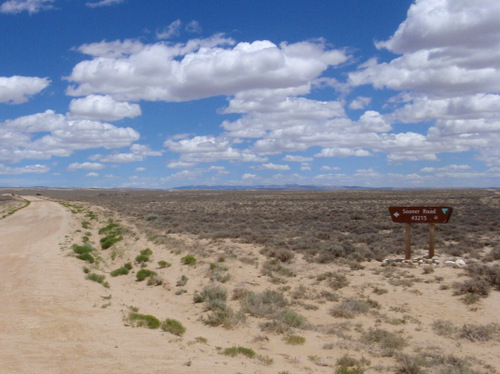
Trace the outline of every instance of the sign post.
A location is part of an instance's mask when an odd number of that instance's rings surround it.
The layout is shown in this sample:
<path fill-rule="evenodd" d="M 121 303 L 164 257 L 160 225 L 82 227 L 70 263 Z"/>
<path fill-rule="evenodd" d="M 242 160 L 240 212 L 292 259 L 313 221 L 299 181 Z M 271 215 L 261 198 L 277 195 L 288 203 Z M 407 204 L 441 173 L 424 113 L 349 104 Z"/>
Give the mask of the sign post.
<path fill-rule="evenodd" d="M 447 223 L 452 213 L 452 207 L 446 206 L 427 207 L 415 206 L 408 207 L 389 207 L 389 211 L 393 222 L 405 224 L 405 260 L 411 260 L 411 223 L 429 223 L 429 258 L 434 257 L 435 223 Z"/>

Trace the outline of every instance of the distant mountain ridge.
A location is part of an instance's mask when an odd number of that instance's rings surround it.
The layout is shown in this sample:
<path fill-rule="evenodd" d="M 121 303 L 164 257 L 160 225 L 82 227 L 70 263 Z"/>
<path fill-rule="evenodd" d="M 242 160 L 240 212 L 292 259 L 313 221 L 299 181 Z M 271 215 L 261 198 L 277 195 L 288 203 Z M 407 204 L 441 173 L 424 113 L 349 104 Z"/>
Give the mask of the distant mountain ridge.
<path fill-rule="evenodd" d="M 284 184 L 286 185 L 257 185 L 251 186 L 237 185 L 233 186 L 223 185 L 196 185 L 175 187 L 174 190 L 267 190 L 290 191 L 296 190 L 315 191 L 349 190 L 386 190 L 393 189 L 389 187 L 379 188 L 374 188 L 358 186 L 339 186 L 317 185 Z"/>

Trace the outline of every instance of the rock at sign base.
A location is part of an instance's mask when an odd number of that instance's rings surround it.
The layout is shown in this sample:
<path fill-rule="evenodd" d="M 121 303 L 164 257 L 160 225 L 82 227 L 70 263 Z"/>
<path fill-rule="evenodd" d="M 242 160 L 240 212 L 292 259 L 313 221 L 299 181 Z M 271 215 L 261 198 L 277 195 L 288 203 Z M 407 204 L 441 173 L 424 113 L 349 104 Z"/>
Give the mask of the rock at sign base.
<path fill-rule="evenodd" d="M 447 260 L 449 261 L 445 261 L 444 264 L 446 266 L 453 266 L 455 265 L 455 261 Z"/>
<path fill-rule="evenodd" d="M 459 259 L 455 261 L 455 265 L 460 268 L 462 268 L 466 266 L 466 264 L 464 260 L 460 259 Z"/>

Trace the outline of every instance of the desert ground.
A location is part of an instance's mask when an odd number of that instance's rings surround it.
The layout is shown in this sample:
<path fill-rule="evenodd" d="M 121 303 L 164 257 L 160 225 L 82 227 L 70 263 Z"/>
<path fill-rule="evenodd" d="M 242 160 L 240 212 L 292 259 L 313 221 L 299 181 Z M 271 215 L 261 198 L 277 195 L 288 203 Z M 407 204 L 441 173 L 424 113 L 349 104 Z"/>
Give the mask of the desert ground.
<path fill-rule="evenodd" d="M 500 196 L 498 190 L 473 190 L 381 192 L 365 191 L 305 192 L 243 192 L 88 190 L 16 190 L 1 190 L 0 215 L 0 373 L 207 373 L 382 373 L 496 373 L 500 371 Z M 413 259 L 410 263 L 401 260 L 404 247 L 403 227 L 390 221 L 387 209 L 388 205 L 427 204 L 453 205 L 455 211 L 450 222 L 436 229 L 436 258 L 427 260 L 426 225 L 414 225 Z"/>

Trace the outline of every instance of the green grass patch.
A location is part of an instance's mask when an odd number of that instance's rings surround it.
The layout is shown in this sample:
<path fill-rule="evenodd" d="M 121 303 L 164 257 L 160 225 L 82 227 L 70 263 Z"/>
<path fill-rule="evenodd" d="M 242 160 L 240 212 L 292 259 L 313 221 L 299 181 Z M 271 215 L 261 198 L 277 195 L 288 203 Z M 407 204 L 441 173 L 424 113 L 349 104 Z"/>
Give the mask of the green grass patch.
<path fill-rule="evenodd" d="M 284 337 L 283 340 L 284 340 L 286 344 L 295 345 L 301 345 L 305 343 L 306 339 L 305 337 L 298 335 L 292 334 Z"/>
<path fill-rule="evenodd" d="M 124 266 L 121 267 L 116 269 L 110 272 L 110 274 L 113 278 L 114 277 L 121 275 L 128 275 L 129 273 L 129 269 Z"/>
<path fill-rule="evenodd" d="M 250 358 L 254 358 L 256 355 L 255 351 L 249 348 L 238 346 L 239 347 L 235 347 L 227 348 L 221 353 L 228 356 L 235 357 L 240 354 Z"/>
<path fill-rule="evenodd" d="M 136 277 L 138 281 L 142 281 L 149 277 L 156 275 L 157 273 L 151 270 L 147 269 L 142 269 L 137 272 Z"/>
<path fill-rule="evenodd" d="M 119 234 L 121 233 L 121 229 L 119 225 L 118 224 L 111 221 L 111 222 L 108 223 L 108 225 L 99 229 L 99 233 L 100 235 L 105 234 Z"/>
<path fill-rule="evenodd" d="M 101 274 L 93 273 L 88 273 L 86 277 L 86 279 L 96 282 L 104 286 L 104 287 L 109 288 L 109 283 L 105 281 L 105 276 Z"/>
<path fill-rule="evenodd" d="M 106 226 L 99 229 L 99 235 L 106 235 L 100 239 L 101 247 L 103 249 L 107 249 L 119 241 L 123 239 L 122 235 L 122 228 L 118 224 L 111 221 Z"/>
<path fill-rule="evenodd" d="M 97 216 L 93 211 L 88 211 L 85 216 L 92 220 L 97 220 L 98 217 Z"/>
<path fill-rule="evenodd" d="M 100 239 L 101 247 L 103 249 L 107 249 L 114 245 L 116 243 L 122 240 L 123 239 L 121 236 L 109 235 Z"/>
<path fill-rule="evenodd" d="M 72 249 L 74 253 L 79 254 L 88 253 L 93 251 L 93 249 L 90 243 L 86 243 L 83 245 L 72 244 Z"/>
<path fill-rule="evenodd" d="M 166 268 L 171 266 L 171 264 L 166 261 L 162 260 L 157 262 L 159 263 L 158 264 L 159 268 Z"/>
<path fill-rule="evenodd" d="M 190 255 L 188 255 L 181 258 L 181 262 L 182 264 L 192 266 L 196 264 L 197 260 L 194 256 Z"/>
<path fill-rule="evenodd" d="M 128 315 L 128 320 L 132 326 L 137 327 L 145 327 L 151 329 L 156 329 L 160 327 L 161 323 L 159 319 L 151 315 L 147 315 L 134 312 L 133 312 Z"/>
<path fill-rule="evenodd" d="M 136 256 L 135 261 L 140 264 L 143 263 L 149 262 L 150 261 L 150 257 L 149 256 L 140 254 Z"/>
<path fill-rule="evenodd" d="M 153 252 L 150 248 L 146 248 L 146 249 L 140 251 L 140 253 L 141 255 L 150 256 L 154 253 Z"/>
<path fill-rule="evenodd" d="M 80 254 L 77 256 L 76 257 L 77 259 L 85 261 L 92 264 L 93 263 L 95 262 L 95 258 L 88 252 L 83 252 L 85 253 Z"/>
<path fill-rule="evenodd" d="M 164 331 L 169 332 L 175 335 L 180 336 L 181 336 L 185 333 L 186 329 L 182 324 L 182 323 L 174 319 L 166 319 L 161 325 L 161 329 Z"/>

